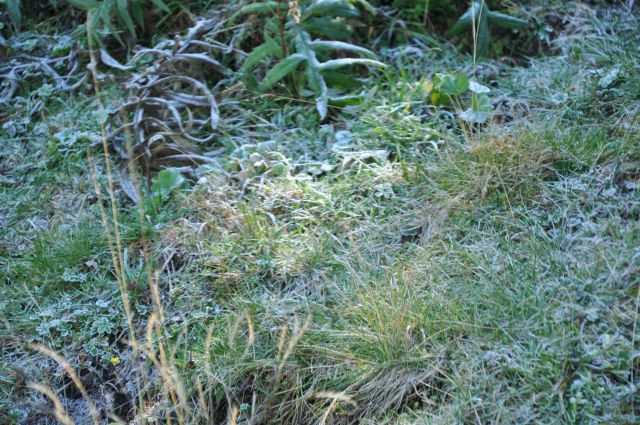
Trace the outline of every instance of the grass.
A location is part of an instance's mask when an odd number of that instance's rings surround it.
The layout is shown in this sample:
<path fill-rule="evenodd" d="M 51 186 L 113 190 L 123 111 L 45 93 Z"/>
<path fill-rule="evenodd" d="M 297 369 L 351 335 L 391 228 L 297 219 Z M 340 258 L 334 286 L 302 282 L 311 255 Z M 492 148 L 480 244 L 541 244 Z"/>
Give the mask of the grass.
<path fill-rule="evenodd" d="M 0 158 L 4 174 L 0 195 L 1 240 L 0 421 L 8 423 L 52 423 L 52 408 L 40 394 L 50 387 L 75 423 L 91 422 L 91 412 L 81 394 L 51 356 L 29 344 L 41 344 L 62 353 L 101 412 L 130 421 L 193 423 L 390 423 L 413 424 L 502 423 L 636 423 L 638 415 L 638 318 L 640 235 L 640 137 L 638 133 L 638 35 L 633 16 L 606 22 L 581 6 L 557 56 L 533 58 L 529 67 L 514 67 L 497 76 L 489 65 L 475 69 L 479 80 L 491 82 L 493 96 L 501 99 L 493 121 L 480 129 L 462 126 L 452 110 L 430 108 L 419 95 L 416 82 L 438 68 L 473 68 L 469 59 L 446 51 L 396 65 L 379 78 L 376 99 L 356 114 L 346 110 L 331 123 L 318 126 L 305 105 L 246 102 L 241 120 L 249 128 L 245 142 L 231 129 L 221 142 L 227 147 L 218 164 L 201 171 L 197 182 L 172 190 L 157 214 L 147 214 L 142 224 L 122 193 L 116 192 L 126 248 L 123 260 L 139 347 L 132 346 L 113 268 L 85 160 L 91 137 L 51 137 L 56 131 L 33 132 L 6 138 Z M 48 128 L 65 122 L 73 132 L 98 133 L 97 119 L 76 120 L 95 100 L 66 99 L 37 125 Z M 599 81 L 615 69 L 621 75 L 609 85 Z M 163 318 L 152 293 L 155 287 L 160 293 Z M 145 251 L 141 235 L 150 236 L 151 247 Z M 99 184 L 107 184 L 99 162 Z M 331 148 L 346 139 L 347 150 Z"/>

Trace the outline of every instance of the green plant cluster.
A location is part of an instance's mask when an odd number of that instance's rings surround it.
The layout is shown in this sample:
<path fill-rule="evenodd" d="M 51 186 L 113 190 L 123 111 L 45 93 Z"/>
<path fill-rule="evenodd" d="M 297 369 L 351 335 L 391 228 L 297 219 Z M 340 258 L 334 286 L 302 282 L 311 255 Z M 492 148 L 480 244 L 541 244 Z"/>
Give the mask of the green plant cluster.
<path fill-rule="evenodd" d="M 345 0 L 322 0 L 318 1 L 307 1 L 300 5 L 292 1 L 290 9 L 285 9 L 285 3 L 273 1 L 264 3 L 255 3 L 241 8 L 238 15 L 257 14 L 265 16 L 263 35 L 264 43 L 254 48 L 244 62 L 241 68 L 249 81 L 252 77 L 251 72 L 264 61 L 277 61 L 257 84 L 259 91 L 266 91 L 289 76 L 294 86 L 293 92 L 299 96 L 306 87 L 314 94 L 316 106 L 321 118 L 325 118 L 330 103 L 343 103 L 348 99 L 338 96 L 340 88 L 348 88 L 358 84 L 354 75 L 343 69 L 358 65 L 385 67 L 383 63 L 377 61 L 375 53 L 365 48 L 340 40 L 327 40 L 314 37 L 337 36 L 345 40 L 352 31 L 346 19 L 357 19 L 360 15 L 358 9 Z M 365 57 L 363 58 L 343 57 L 331 59 L 331 52 L 351 52 Z M 297 71 L 301 66 L 305 69 L 301 76 Z"/>
<path fill-rule="evenodd" d="M 470 7 L 445 34 L 449 38 L 465 33 L 473 37 L 474 46 L 474 52 L 481 56 L 485 55 L 489 50 L 491 39 L 490 25 L 508 29 L 517 29 L 525 27 L 528 24 L 526 20 L 498 12 L 492 11 L 485 0 L 473 0 Z"/>
<path fill-rule="evenodd" d="M 91 34 L 100 42 L 108 42 L 113 38 L 123 46 L 130 40 L 138 40 L 143 33 L 148 34 L 151 22 L 150 17 L 155 16 L 169 23 L 175 22 L 169 18 L 177 13 L 192 10 L 199 11 L 204 5 L 199 2 L 176 0 L 49 0 L 45 1 L 21 0 L 1 0 L 0 4 L 4 3 L 4 7 L 12 23 L 19 31 L 38 24 L 37 20 L 47 20 L 53 14 L 58 17 L 58 21 L 63 22 L 60 18 L 72 16 L 80 12 L 92 12 L 93 22 L 87 22 Z M 76 37 L 84 37 L 86 33 L 85 24 L 79 22 L 75 32 Z M 42 12 L 36 16 L 36 11 Z M 54 27 L 59 24 L 53 22 Z M 163 28 L 170 30 L 168 26 Z"/>

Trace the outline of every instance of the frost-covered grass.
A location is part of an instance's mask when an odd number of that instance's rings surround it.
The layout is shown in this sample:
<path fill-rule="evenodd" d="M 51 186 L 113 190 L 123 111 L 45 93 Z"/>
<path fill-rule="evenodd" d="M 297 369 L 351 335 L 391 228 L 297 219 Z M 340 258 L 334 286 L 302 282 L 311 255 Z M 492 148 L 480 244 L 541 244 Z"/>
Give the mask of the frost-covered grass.
<path fill-rule="evenodd" d="M 430 109 L 419 96 L 417 80 L 431 72 L 434 58 L 450 66 L 473 69 L 467 58 L 435 53 L 388 71 L 379 82 L 375 99 L 365 108 L 318 127 L 307 106 L 247 102 L 245 120 L 255 125 L 239 150 L 228 140 L 219 164 L 202 171 L 197 181 L 179 186 L 140 224 L 135 210 L 118 191 L 126 280 L 138 340 L 152 345 L 138 364 L 128 343 L 127 322 L 115 279 L 86 160 L 98 119 L 86 113 L 93 98 L 67 99 L 33 129 L 3 141 L 1 150 L 0 307 L 0 422 L 52 423 L 47 403 L 24 384 L 42 381 L 54 389 L 78 424 L 91 418 L 79 393 L 62 370 L 27 344 L 41 344 L 61 352 L 78 374 L 98 408 L 133 422 L 143 416 L 132 411 L 141 392 L 145 417 L 165 423 L 167 412 L 183 423 L 225 423 L 231 416 L 239 423 L 451 423 L 636 423 L 639 413 L 637 318 L 640 289 L 640 165 L 638 32 L 634 18 L 615 23 L 575 19 L 584 25 L 563 42 L 560 56 L 534 59 L 529 66 L 495 74 L 493 66 L 477 66 L 477 78 L 491 87 L 497 111 L 491 123 L 476 129 L 462 124 L 451 109 Z M 154 283 L 158 286 L 166 319 L 157 333 L 152 321 Z M 142 234 L 151 238 L 148 257 L 143 256 Z"/>

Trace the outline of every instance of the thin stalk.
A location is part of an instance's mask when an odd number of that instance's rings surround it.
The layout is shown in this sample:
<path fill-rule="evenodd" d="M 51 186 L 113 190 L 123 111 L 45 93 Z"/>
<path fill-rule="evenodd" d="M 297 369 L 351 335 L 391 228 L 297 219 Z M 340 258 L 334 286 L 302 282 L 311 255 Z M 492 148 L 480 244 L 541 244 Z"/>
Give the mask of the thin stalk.
<path fill-rule="evenodd" d="M 100 124 L 103 153 L 106 168 L 113 225 L 112 230 L 101 202 L 101 192 L 97 181 L 97 177 L 89 151 L 89 166 L 100 209 L 102 221 L 110 248 L 113 266 L 119 288 L 128 325 L 130 343 L 132 347 L 136 373 L 136 386 L 141 389 L 141 379 L 138 367 L 139 353 L 129 296 L 124 272 L 125 268 L 123 254 L 123 246 L 120 234 L 117 206 L 113 178 L 112 166 L 110 158 L 105 121 L 101 121 Z M 90 58 L 90 68 L 100 115 L 104 116 L 106 110 L 104 106 L 97 70 L 98 64 L 92 31 L 93 25 L 93 11 L 89 10 L 87 14 L 87 22 L 86 27 Z M 140 412 L 143 412 L 143 400 L 140 392 L 138 392 L 138 401 Z M 141 414 L 143 425 L 147 419 Z"/>

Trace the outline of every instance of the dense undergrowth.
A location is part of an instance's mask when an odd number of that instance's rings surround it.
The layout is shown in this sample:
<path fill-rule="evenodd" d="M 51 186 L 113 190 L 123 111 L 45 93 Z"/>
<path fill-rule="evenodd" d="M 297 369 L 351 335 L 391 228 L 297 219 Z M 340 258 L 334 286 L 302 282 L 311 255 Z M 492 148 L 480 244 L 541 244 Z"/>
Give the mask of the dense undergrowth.
<path fill-rule="evenodd" d="M 637 16 L 621 6 L 572 2 L 525 8 L 538 35 L 512 35 L 516 45 L 529 46 L 537 57 L 511 59 L 508 33 L 491 40 L 492 58 L 480 58 L 439 38 L 466 8 L 465 2 L 431 2 L 455 18 L 435 23 L 420 6 L 375 4 L 381 13 L 370 16 L 356 1 L 361 24 L 342 43 L 328 45 L 375 57 L 386 68 L 346 68 L 350 74 L 314 76 L 319 64 L 346 58 L 320 49 L 318 64 L 309 56 L 267 88 L 259 84 L 296 48 L 309 54 L 297 28 L 315 16 L 277 15 L 270 24 L 250 11 L 224 10 L 224 19 L 207 17 L 178 45 L 137 35 L 155 48 L 128 54 L 116 51 L 117 39 L 95 39 L 108 56 L 98 57 L 100 90 L 72 64 L 89 62 L 70 34 L 42 38 L 31 32 L 5 39 L 3 47 L 29 70 L 2 103 L 0 161 L 0 423 L 41 424 L 53 423 L 408 424 L 508 423 L 633 424 L 640 417 L 638 314 L 640 291 L 640 39 Z M 80 87 L 69 91 L 53 75 L 27 62 L 35 53 L 65 59 L 66 84 Z M 243 71 L 243 50 L 265 45 L 273 49 Z M 241 23 L 232 44 L 219 44 L 237 18 Z M 379 19 L 387 23 L 363 48 L 367 27 L 379 28 Z M 416 31 L 423 18 L 429 32 Z M 214 95 L 197 85 L 206 80 Z M 108 164 L 102 153 L 108 141 Z"/>

